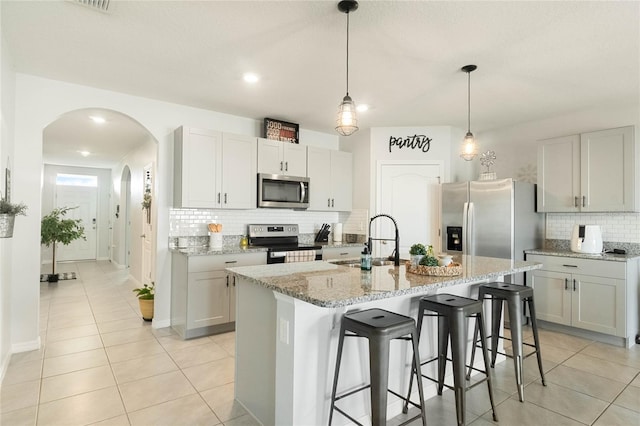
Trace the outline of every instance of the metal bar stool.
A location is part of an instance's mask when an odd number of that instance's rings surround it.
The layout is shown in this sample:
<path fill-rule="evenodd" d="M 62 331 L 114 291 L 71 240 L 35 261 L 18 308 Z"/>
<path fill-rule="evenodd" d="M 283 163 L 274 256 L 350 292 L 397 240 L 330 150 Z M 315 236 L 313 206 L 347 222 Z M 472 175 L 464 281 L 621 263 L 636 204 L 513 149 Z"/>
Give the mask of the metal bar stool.
<path fill-rule="evenodd" d="M 491 338 L 491 367 L 495 366 L 497 353 L 498 339 L 511 340 L 513 356 L 500 351 L 500 354 L 513 358 L 518 392 L 520 401 L 524 403 L 523 366 L 523 360 L 536 353 L 542 384 L 546 385 L 541 356 L 535 311 L 533 287 L 497 282 L 480 285 L 478 299 L 482 301 L 490 298 L 492 307 L 492 334 L 485 339 Z M 528 304 L 534 339 L 534 344 L 523 342 L 522 328 L 523 324 L 522 319 L 523 315 L 522 304 Z M 502 317 L 503 300 L 507 302 L 510 324 L 511 338 L 504 337 L 499 334 Z M 474 336 L 474 344 L 471 357 L 473 364 L 478 335 L 477 327 Z M 533 352 L 524 356 L 523 345 L 535 348 Z"/>
<path fill-rule="evenodd" d="M 388 388 L 389 356 L 389 342 L 393 339 L 411 340 L 412 344 L 414 362 L 419 361 L 418 336 L 414 319 L 381 309 L 370 309 L 346 314 L 342 317 L 331 400 L 331 408 L 329 420 L 331 426 L 334 409 L 357 424 L 362 425 L 336 405 L 337 401 L 360 391 L 370 388 L 372 413 L 372 425 L 382 425 L 386 423 L 387 404 L 387 391 L 420 409 L 420 414 L 401 424 L 406 424 L 420 417 L 422 418 L 422 424 L 426 425 L 423 388 L 419 386 L 420 405 L 415 403 Z M 340 396 L 336 396 L 338 379 L 344 341 L 344 337 L 361 337 L 369 339 L 370 373 L 370 384 L 348 392 Z"/>
<path fill-rule="evenodd" d="M 438 360 L 438 378 L 436 379 L 420 374 L 419 370 L 414 369 L 419 385 L 421 384 L 421 376 L 438 384 L 437 394 L 442 396 L 443 386 L 453 390 L 455 395 L 457 419 L 458 425 L 465 425 L 466 391 L 486 381 L 493 415 L 493 421 L 498 421 L 494 403 L 491 380 L 488 370 L 488 351 L 483 343 L 482 348 L 485 366 L 484 370 L 473 368 L 485 374 L 483 379 L 470 385 L 465 382 L 465 365 L 468 325 L 467 318 L 476 317 L 476 326 L 480 331 L 480 335 L 484 337 L 485 333 L 483 318 L 483 307 L 481 301 L 449 294 L 438 294 L 420 298 L 418 321 L 418 335 L 420 336 L 424 316 L 434 316 L 438 318 L 438 356 L 420 364 L 424 365 Z M 445 384 L 444 379 L 447 359 L 452 362 L 454 387 Z M 449 338 L 451 342 L 451 359 L 447 358 Z M 402 412 L 407 412 L 408 407 L 406 403 Z M 426 314 L 425 311 L 435 312 L 435 314 Z M 412 380 L 409 387 L 409 395 L 411 392 Z"/>

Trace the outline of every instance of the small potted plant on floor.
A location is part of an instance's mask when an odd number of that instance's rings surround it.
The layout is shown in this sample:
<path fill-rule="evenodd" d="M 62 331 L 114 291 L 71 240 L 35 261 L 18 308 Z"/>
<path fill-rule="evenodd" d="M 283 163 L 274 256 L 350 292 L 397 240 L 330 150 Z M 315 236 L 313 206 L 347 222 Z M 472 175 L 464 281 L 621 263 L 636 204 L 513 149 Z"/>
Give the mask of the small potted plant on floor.
<path fill-rule="evenodd" d="M 414 267 L 418 265 L 423 256 L 427 254 L 427 250 L 425 246 L 422 244 L 418 243 L 411 246 L 409 252 L 411 256 L 411 263 Z"/>
<path fill-rule="evenodd" d="M 140 310 L 142 315 L 143 320 L 148 321 L 152 321 L 154 314 L 154 282 L 151 282 L 151 285 L 143 284 L 143 287 L 131 290 L 136 294 L 139 301 Z"/>
<path fill-rule="evenodd" d="M 6 200 L 6 198 L 0 198 L 0 238 L 12 238 L 15 220 L 16 215 L 26 215 L 27 206 L 24 204 L 13 204 Z"/>
<path fill-rule="evenodd" d="M 81 238 L 86 240 L 84 233 L 84 228 L 81 219 L 73 219 L 65 218 L 66 213 L 74 208 L 68 207 L 62 207 L 53 210 L 42 218 L 41 225 L 41 244 L 52 247 L 52 272 L 48 277 L 48 282 L 58 282 L 58 275 L 55 271 L 56 263 L 56 247 L 57 243 L 61 243 L 67 245 L 73 241 Z"/>

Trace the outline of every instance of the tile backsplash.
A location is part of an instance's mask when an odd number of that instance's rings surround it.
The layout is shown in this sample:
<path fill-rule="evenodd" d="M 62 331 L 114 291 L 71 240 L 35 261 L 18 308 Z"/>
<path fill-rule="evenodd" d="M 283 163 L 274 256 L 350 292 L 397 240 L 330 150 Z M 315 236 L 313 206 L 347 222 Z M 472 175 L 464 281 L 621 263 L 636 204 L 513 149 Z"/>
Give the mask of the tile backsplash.
<path fill-rule="evenodd" d="M 619 242 L 640 243 L 640 213 L 547 213 L 546 222 L 546 239 L 570 240 L 574 225 L 578 224 L 601 225 L 603 241 L 612 242 Z"/>
<path fill-rule="evenodd" d="M 280 209 L 228 210 L 190 209 L 170 209 L 169 223 L 170 223 L 169 237 L 174 238 L 180 236 L 192 237 L 209 235 L 207 225 L 215 222 L 223 225 L 222 234 L 227 235 L 246 235 L 248 224 L 273 223 L 280 224 L 291 223 L 298 224 L 300 234 L 313 233 L 317 232 L 322 224 L 339 222 L 343 223 L 343 233 L 366 234 L 368 221 L 368 210 L 354 210 L 350 212 L 325 212 L 299 211 Z"/>

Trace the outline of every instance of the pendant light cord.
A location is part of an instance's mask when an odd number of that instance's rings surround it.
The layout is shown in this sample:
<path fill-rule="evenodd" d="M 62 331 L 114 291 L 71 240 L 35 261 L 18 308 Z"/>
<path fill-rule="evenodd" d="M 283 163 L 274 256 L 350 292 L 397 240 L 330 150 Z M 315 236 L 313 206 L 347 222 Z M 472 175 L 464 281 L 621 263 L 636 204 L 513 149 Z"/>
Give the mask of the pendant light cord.
<path fill-rule="evenodd" d="M 468 133 L 470 133 L 470 71 L 466 73 L 468 73 Z"/>
<path fill-rule="evenodd" d="M 349 93 L 349 13 L 348 11 L 346 12 L 347 18 L 347 29 L 346 48 L 346 94 L 348 97 Z"/>

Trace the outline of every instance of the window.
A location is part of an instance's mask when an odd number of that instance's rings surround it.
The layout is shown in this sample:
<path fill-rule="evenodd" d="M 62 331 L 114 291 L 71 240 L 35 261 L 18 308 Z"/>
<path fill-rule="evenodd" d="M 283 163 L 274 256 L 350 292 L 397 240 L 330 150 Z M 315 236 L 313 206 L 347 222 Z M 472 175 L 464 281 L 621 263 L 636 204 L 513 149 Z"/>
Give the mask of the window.
<path fill-rule="evenodd" d="M 98 181 L 97 176 L 87 175 L 68 174 L 58 173 L 56 176 L 56 185 L 76 186 L 89 187 L 98 187 Z"/>

